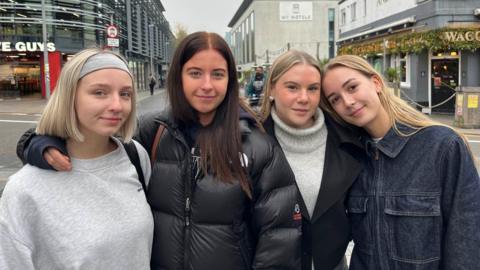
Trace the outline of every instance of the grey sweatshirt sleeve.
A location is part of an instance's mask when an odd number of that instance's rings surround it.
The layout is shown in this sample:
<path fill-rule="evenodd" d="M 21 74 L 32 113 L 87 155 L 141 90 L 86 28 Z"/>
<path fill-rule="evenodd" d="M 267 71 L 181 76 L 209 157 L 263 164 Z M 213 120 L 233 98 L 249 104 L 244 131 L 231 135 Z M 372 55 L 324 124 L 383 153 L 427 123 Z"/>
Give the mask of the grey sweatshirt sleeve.
<path fill-rule="evenodd" d="M 15 231 L 17 228 L 21 228 L 20 224 L 22 218 L 27 219 L 29 215 L 23 215 L 21 209 L 20 210 L 22 203 L 29 203 L 21 201 L 21 191 L 15 190 L 15 186 L 11 185 L 7 185 L 4 194 L 0 200 L 0 269 L 4 270 L 11 269 L 34 269 L 31 250 L 23 240 L 19 233 Z"/>
<path fill-rule="evenodd" d="M 34 269 L 31 256 L 31 250 L 25 245 L 20 241 L 16 239 L 13 235 L 9 233 L 9 225 L 4 222 L 4 220 L 0 220 L 0 269 L 4 270 L 25 269 L 25 270 Z"/>

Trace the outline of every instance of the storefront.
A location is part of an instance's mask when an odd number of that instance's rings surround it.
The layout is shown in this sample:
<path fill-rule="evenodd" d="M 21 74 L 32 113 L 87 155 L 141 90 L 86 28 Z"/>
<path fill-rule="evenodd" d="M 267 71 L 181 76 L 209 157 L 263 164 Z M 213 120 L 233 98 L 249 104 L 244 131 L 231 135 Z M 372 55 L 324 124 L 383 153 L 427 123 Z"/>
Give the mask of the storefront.
<path fill-rule="evenodd" d="M 368 39 L 364 39 L 360 41 L 354 41 L 347 44 L 339 44 L 339 54 L 353 54 L 362 56 L 368 59 L 377 70 L 386 75 L 388 68 L 395 69 L 398 74 L 398 80 L 400 81 L 402 97 L 415 105 L 422 107 L 423 112 L 454 113 L 455 107 L 455 89 L 459 86 L 480 86 L 480 80 L 480 25 L 474 25 L 469 27 L 446 27 L 434 30 L 416 31 L 409 29 L 392 34 L 390 33 Z"/>
<path fill-rule="evenodd" d="M 43 79 L 43 50 L 46 49 L 49 55 L 50 79 L 51 89 L 55 86 L 62 64 L 68 56 L 57 51 L 54 43 L 48 43 L 46 47 L 40 42 L 18 42 L 14 43 L 6 41 L 0 41 L 0 97 L 20 97 L 37 94 L 45 95 L 45 89 Z"/>

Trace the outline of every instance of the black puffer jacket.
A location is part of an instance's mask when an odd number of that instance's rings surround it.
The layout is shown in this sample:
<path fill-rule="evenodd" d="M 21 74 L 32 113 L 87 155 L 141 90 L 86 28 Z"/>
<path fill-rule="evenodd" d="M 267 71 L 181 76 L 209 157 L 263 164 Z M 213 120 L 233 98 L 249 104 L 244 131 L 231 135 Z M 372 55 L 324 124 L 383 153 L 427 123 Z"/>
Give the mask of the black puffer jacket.
<path fill-rule="evenodd" d="M 301 223 L 299 219 L 297 199 L 298 193 L 292 172 L 281 150 L 269 137 L 250 125 L 245 120 L 241 120 L 243 151 L 247 158 L 247 165 L 251 183 L 253 199 L 249 199 L 241 189 L 239 183 L 226 184 L 209 175 L 202 176 L 198 178 L 192 177 L 192 157 L 190 148 L 178 125 L 168 113 L 146 115 L 140 119 L 137 139 L 150 153 L 157 128 L 161 122 L 167 127 L 159 142 L 157 156 L 152 169 L 152 174 L 147 195 L 155 220 L 154 238 L 152 254 L 152 269 L 188 270 L 300 269 Z"/>

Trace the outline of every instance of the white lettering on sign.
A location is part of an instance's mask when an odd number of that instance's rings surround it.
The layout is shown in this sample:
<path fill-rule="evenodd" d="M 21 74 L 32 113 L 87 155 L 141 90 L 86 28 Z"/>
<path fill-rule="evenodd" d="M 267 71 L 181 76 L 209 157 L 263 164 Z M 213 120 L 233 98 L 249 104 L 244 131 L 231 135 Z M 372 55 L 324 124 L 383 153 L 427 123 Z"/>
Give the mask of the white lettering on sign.
<path fill-rule="evenodd" d="M 44 51 L 45 47 L 44 43 L 40 42 L 17 42 L 13 47 L 14 47 L 16 51 L 23 52 L 29 52 Z M 12 51 L 12 46 L 11 42 L 0 42 L 0 51 L 3 52 L 10 52 Z M 47 44 L 46 49 L 50 52 L 56 51 L 55 44 L 50 42 L 48 43 Z"/>

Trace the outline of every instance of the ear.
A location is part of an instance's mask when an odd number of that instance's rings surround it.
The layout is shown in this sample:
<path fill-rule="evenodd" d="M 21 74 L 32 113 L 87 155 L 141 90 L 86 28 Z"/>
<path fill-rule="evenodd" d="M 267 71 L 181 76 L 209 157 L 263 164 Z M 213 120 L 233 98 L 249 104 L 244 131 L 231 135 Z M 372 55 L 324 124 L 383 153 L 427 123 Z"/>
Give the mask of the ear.
<path fill-rule="evenodd" d="M 276 88 L 274 83 L 271 87 L 269 94 L 269 96 L 271 96 L 275 98 L 276 94 Z"/>
<path fill-rule="evenodd" d="M 371 78 L 371 79 L 375 86 L 375 90 L 378 95 L 382 90 L 384 87 L 384 86 L 381 79 L 376 75 L 373 75 Z"/>

